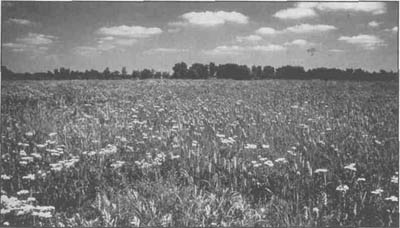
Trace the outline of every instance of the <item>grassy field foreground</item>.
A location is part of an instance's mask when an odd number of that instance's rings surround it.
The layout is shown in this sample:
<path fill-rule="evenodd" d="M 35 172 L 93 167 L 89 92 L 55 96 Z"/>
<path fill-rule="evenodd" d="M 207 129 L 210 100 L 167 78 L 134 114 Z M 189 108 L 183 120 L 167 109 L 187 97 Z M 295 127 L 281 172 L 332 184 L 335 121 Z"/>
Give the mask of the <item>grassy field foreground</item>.
<path fill-rule="evenodd" d="M 399 151 L 398 126 L 398 83 L 301 81 L 193 81 L 189 80 L 95 81 L 36 81 L 2 82 L 1 101 L 1 225 L 92 226 L 283 226 L 296 225 L 309 226 L 344 225 L 371 226 L 398 226 L 398 173 Z"/>

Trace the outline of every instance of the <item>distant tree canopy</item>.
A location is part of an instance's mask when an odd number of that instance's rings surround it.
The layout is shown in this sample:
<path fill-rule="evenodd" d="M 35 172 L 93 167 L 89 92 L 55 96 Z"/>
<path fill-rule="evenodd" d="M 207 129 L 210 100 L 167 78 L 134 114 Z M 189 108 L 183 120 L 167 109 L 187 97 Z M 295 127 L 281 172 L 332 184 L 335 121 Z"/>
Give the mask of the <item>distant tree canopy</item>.
<path fill-rule="evenodd" d="M 189 67 L 185 62 L 181 62 L 174 65 L 172 69 L 173 73 L 154 71 L 153 69 L 133 70 L 131 74 L 128 74 L 126 67 L 122 67 L 121 72 L 117 71 L 112 71 L 107 67 L 101 72 L 91 69 L 83 72 L 71 70 L 63 67 L 46 72 L 32 73 L 14 73 L 5 66 L 1 66 L 2 80 L 64 80 L 87 79 L 102 79 L 106 80 L 119 79 L 154 79 L 158 78 L 171 79 L 207 79 L 211 78 L 224 79 L 247 80 L 274 79 L 288 79 L 305 80 L 310 79 L 331 80 L 386 81 L 398 81 L 398 72 L 381 70 L 378 72 L 370 72 L 359 69 L 348 69 L 344 70 L 335 68 L 317 68 L 306 70 L 300 66 L 283 66 L 275 69 L 273 66 L 258 66 L 254 65 L 250 68 L 245 65 L 241 65 L 230 63 L 217 65 L 212 62 L 208 64 L 194 63 Z"/>

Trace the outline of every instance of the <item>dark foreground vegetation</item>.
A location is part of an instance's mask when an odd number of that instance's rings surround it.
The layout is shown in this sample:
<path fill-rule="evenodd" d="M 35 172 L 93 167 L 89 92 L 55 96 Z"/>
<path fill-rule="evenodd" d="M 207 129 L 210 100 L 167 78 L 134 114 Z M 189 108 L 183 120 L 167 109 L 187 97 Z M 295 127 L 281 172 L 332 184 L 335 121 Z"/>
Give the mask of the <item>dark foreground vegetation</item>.
<path fill-rule="evenodd" d="M 248 80 L 271 79 L 291 79 L 304 80 L 309 79 L 332 80 L 380 81 L 398 81 L 398 72 L 381 70 L 378 72 L 370 72 L 359 69 L 347 69 L 345 70 L 333 68 L 318 68 L 307 70 L 300 66 L 284 66 L 277 68 L 270 66 L 252 66 L 250 69 L 247 65 L 229 64 L 216 65 L 212 62 L 208 64 L 195 63 L 188 67 L 186 63 L 182 62 L 174 65 L 173 69 L 173 73 L 155 71 L 152 69 L 145 69 L 141 71 L 134 70 L 130 75 L 124 66 L 121 71 L 112 71 L 107 67 L 102 73 L 96 70 L 76 71 L 62 67 L 53 71 L 33 73 L 14 73 L 2 65 L 2 79 L 7 80 L 56 80 L 97 79 L 104 79 L 108 80 L 117 79 L 155 79 L 159 78 L 170 79 L 209 79 L 213 78 L 222 79 Z"/>

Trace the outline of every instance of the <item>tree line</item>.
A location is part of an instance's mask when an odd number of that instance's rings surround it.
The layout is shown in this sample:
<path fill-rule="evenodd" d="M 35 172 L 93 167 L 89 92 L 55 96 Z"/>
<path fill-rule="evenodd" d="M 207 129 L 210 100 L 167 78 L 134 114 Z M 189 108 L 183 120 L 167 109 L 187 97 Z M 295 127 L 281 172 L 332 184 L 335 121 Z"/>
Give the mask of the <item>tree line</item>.
<path fill-rule="evenodd" d="M 288 79 L 305 80 L 309 79 L 332 80 L 350 80 L 369 81 L 380 80 L 387 81 L 398 80 L 398 72 L 381 70 L 378 72 L 369 72 L 362 69 L 348 69 L 344 70 L 335 68 L 317 68 L 306 70 L 300 66 L 292 66 L 288 65 L 277 68 L 270 66 L 250 66 L 230 63 L 217 65 L 212 62 L 208 64 L 194 63 L 189 68 L 186 63 L 182 62 L 174 65 L 172 74 L 168 72 L 162 72 L 151 69 L 135 70 L 129 74 L 124 66 L 120 71 L 112 71 L 107 67 L 104 71 L 100 72 L 96 70 L 76 71 L 62 67 L 53 71 L 33 73 L 15 73 L 4 66 L 1 67 L 2 75 L 2 80 L 77 80 L 82 79 L 86 80 L 93 79 L 111 80 L 116 79 L 213 79 L 255 80 L 268 79 Z"/>

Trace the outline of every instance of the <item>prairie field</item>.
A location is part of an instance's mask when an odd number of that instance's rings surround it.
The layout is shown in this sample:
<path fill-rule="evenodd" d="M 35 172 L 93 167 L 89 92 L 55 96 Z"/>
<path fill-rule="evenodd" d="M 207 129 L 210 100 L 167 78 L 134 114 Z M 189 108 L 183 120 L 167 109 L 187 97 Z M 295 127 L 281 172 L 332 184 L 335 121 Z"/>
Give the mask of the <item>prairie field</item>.
<path fill-rule="evenodd" d="M 399 226 L 398 186 L 399 149 L 398 96 L 398 83 L 383 82 L 307 81 L 265 80 L 259 81 L 207 80 L 127 80 L 112 81 L 91 80 L 87 81 L 1 81 L 1 212 L 0 225 L 73 226 L 254 226 L 262 227 L 299 226 Z"/>

